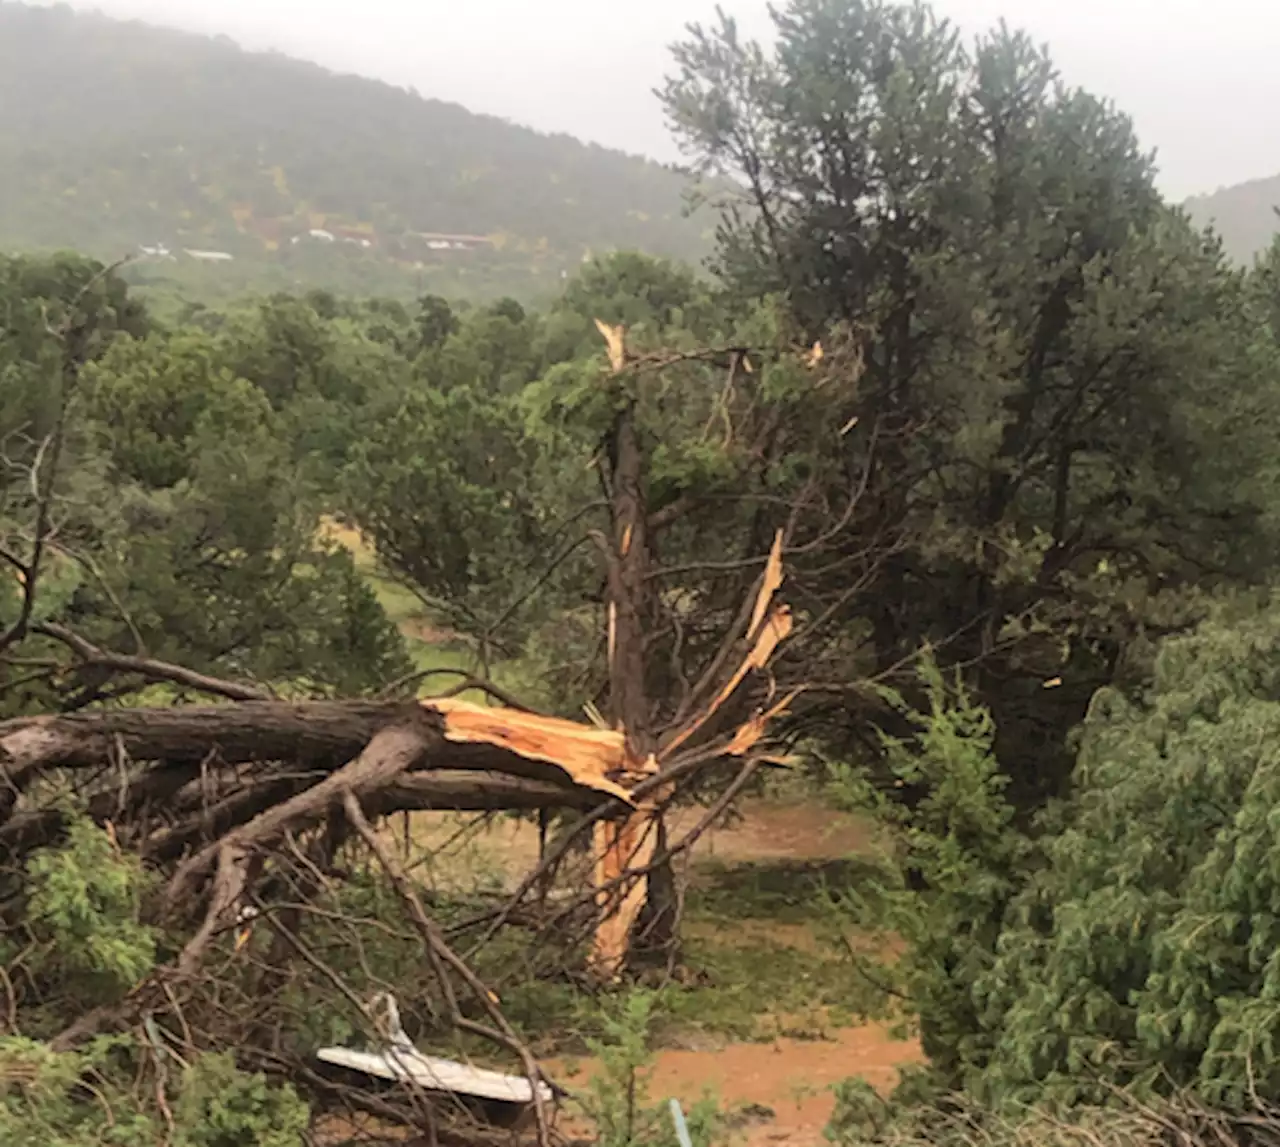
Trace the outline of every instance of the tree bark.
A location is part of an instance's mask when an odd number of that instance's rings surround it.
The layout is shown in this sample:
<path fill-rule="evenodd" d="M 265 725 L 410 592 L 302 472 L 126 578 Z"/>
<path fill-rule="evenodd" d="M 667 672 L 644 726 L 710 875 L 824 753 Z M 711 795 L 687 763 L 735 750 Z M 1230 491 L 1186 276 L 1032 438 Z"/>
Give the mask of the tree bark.
<path fill-rule="evenodd" d="M 656 816 L 655 860 L 648 876 L 647 896 L 637 924 L 638 949 L 641 955 L 667 962 L 679 957 L 679 916 L 681 896 L 673 860 L 668 854 L 669 836 L 665 819 L 660 811 Z"/>
<path fill-rule="evenodd" d="M 311 763 L 348 761 L 384 727 L 427 722 L 440 736 L 444 724 L 438 715 L 416 702 L 312 702 L 296 703 L 252 701 L 228 705 L 110 710 L 0 721 L 0 762 L 9 780 L 19 785 L 34 772 L 53 767 L 70 768 L 98 766 L 121 750 L 131 761 L 163 760 L 171 764 L 200 763 L 213 750 L 224 764 L 280 759 Z"/>
<path fill-rule="evenodd" d="M 616 417 L 609 442 L 611 504 L 613 536 L 608 568 L 610 717 L 625 734 L 627 766 L 637 778 L 656 767 L 654 754 L 658 748 L 646 655 L 646 634 L 656 615 L 655 583 L 651 580 L 644 461 L 638 438 L 633 404 L 625 405 Z M 643 877 L 644 897 L 637 922 L 645 938 L 645 947 L 673 958 L 677 941 L 676 876 L 669 860 L 662 860 Z M 631 832 L 623 835 L 662 850 L 667 838 L 659 801 L 648 802 L 632 815 Z M 628 940 L 617 927 L 603 925 L 597 934 L 596 967 L 606 978 L 618 975 Z M 604 850 L 597 876 L 606 881 L 614 865 L 629 866 L 633 858 L 617 854 L 610 865 L 610 834 L 600 825 L 596 834 L 596 850 Z M 604 916 L 630 915 L 628 889 L 625 885 L 604 896 Z"/>
<path fill-rule="evenodd" d="M 14 807 L 36 780 L 51 770 L 96 770 L 83 795 L 89 815 L 99 822 L 112 818 L 123 838 L 151 860 L 173 861 L 187 851 L 273 810 L 309 808 L 379 733 L 391 729 L 412 730 L 414 747 L 393 772 L 372 778 L 367 785 L 347 776 L 375 816 L 403 810 L 483 811 L 492 809 L 595 808 L 619 787 L 599 780 L 604 764 L 591 764 L 591 730 L 495 709 L 492 734 L 472 718 L 464 734 L 450 734 L 448 721 L 433 705 L 414 702 L 252 702 L 224 705 L 102 711 L 0 722 L 0 842 L 0 857 L 53 842 L 61 831 L 64 813 L 56 807 Z"/>

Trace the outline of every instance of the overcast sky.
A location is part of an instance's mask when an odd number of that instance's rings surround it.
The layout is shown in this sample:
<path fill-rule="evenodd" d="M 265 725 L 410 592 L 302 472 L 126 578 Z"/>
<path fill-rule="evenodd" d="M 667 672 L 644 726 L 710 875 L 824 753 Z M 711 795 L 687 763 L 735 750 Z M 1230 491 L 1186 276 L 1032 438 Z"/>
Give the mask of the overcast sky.
<path fill-rule="evenodd" d="M 668 46 L 690 21 L 712 18 L 715 0 L 322 0 L 73 0 L 73 6 L 213 33 L 222 32 L 251 48 L 274 48 L 339 69 L 372 76 L 545 130 L 559 130 L 626 150 L 668 159 L 676 156 L 652 91 L 669 67 Z M 1158 148 L 1164 190 L 1176 197 L 1280 173 L 1280 67 L 1280 5 L 1271 0 L 936 0 L 934 7 L 969 31 L 979 31 L 1004 17 L 1048 44 L 1066 80 L 1115 99 L 1135 120 L 1144 146 Z M 766 0 L 721 0 L 748 32 L 768 35 Z"/>

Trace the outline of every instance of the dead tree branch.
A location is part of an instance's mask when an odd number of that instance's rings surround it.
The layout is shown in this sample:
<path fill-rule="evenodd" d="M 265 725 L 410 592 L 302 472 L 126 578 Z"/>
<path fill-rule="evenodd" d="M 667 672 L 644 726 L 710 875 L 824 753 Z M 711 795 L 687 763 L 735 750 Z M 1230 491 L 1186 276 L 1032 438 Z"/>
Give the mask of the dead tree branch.
<path fill-rule="evenodd" d="M 238 701 L 271 700 L 271 694 L 262 689 L 198 673 L 180 666 L 150 658 L 115 653 L 101 648 L 63 626 L 48 621 L 32 626 L 32 631 L 57 641 L 69 648 L 85 667 L 101 668 L 123 673 L 136 674 L 149 681 L 170 683 L 208 694 Z"/>
<path fill-rule="evenodd" d="M 343 798 L 345 810 L 352 825 L 379 862 L 396 890 L 421 936 L 440 978 L 456 1024 L 461 1028 L 493 1040 L 519 1057 L 529 1080 L 532 1093 L 540 1147 L 549 1147 L 549 1127 L 541 1095 L 542 1075 L 529 1049 L 518 1037 L 495 1002 L 492 993 L 448 944 L 440 930 L 427 914 L 413 885 L 373 831 L 354 792 L 347 789 Z M 466 984 L 489 1017 L 492 1028 L 462 1016 L 443 970 L 446 966 Z"/>

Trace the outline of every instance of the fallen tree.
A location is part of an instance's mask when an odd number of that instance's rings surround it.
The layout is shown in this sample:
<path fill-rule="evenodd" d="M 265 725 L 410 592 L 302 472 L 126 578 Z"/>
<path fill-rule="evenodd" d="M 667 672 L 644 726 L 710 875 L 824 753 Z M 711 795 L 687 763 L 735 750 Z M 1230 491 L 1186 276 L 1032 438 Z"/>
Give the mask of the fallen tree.
<path fill-rule="evenodd" d="M 4 770 L 6 819 L 0 823 L 0 848 L 11 853 L 50 842 L 59 822 L 58 809 L 32 808 L 31 792 L 51 769 L 90 773 L 80 793 L 94 819 L 112 819 L 123 838 L 144 857 L 166 861 L 202 834 L 222 834 L 252 821 L 263 841 L 318 818 L 346 789 L 371 798 L 383 813 L 407 809 L 466 810 L 501 808 L 586 807 L 607 796 L 626 800 L 625 789 L 609 778 L 621 765 L 621 739 L 617 735 L 510 710 L 493 713 L 459 702 L 250 702 L 235 705 L 109 710 L 0 722 L 0 763 Z"/>
<path fill-rule="evenodd" d="M 234 701 L 213 705 L 103 710 L 0 722 L 0 763 L 5 783 L 4 817 L 0 822 L 0 859 L 10 873 L 35 851 L 57 843 L 71 817 L 85 814 L 106 828 L 114 845 L 166 874 L 152 915 L 188 937 L 173 959 L 120 1000 L 91 1009 L 49 1040 L 55 1050 L 70 1050 L 104 1029 L 130 1028 L 159 1008 L 183 1014 L 192 1008 L 213 949 L 242 923 L 247 905 L 262 904 L 263 888 L 300 858 L 313 874 L 286 878 L 296 899 L 314 898 L 344 845 L 359 840 L 386 874 L 422 941 L 456 1026 L 515 1052 L 534 1079 L 537 1065 L 503 1018 L 492 996 L 426 913 L 422 898 L 374 834 L 370 819 L 410 810 L 580 809 L 577 834 L 595 832 L 595 884 L 558 910 L 560 920 L 583 908 L 592 922 L 592 965 L 600 976 L 617 977 L 649 872 L 673 854 L 653 841 L 652 824 L 681 782 L 720 758 L 746 757 L 763 732 L 763 713 L 712 745 L 674 742 L 665 769 L 655 756 L 637 768 L 622 733 L 507 708 L 487 708 L 450 698 L 420 701 Z M 315 960 L 297 936 L 300 907 L 268 913 L 279 947 L 268 969 L 287 956 Z M 472 924 L 487 924 L 486 937 L 513 920 L 532 881 L 564 859 L 550 854 L 508 902 Z M 491 1016 L 489 1024 L 473 1018 L 457 1003 L 456 977 Z M 764 628 L 739 679 L 775 645 L 780 631 Z M 23 900 L 22 882 L 10 886 L 0 908 L 16 920 Z M 742 785 L 736 785 L 679 847 L 686 847 L 726 806 Z M 309 1068 L 296 1057 L 289 1075 L 310 1080 Z M 742 780 L 761 762 L 753 758 L 743 765 Z M 232 942 L 232 959 L 245 941 Z"/>
<path fill-rule="evenodd" d="M 35 860 L 56 855 L 80 825 L 93 825 L 110 843 L 91 865 L 147 873 L 147 891 L 133 917 L 156 955 L 150 972 L 105 999 L 89 994 L 78 1017 L 37 1032 L 58 1053 L 80 1048 L 98 1033 L 148 1030 L 164 1016 L 187 1050 L 234 1046 L 240 1060 L 292 1079 L 321 1097 L 388 1118 L 386 1100 L 334 1090 L 315 1074 L 305 1035 L 314 1020 L 303 992 L 318 991 L 360 1031 L 377 1032 L 362 995 L 384 980 L 369 962 L 368 937 L 378 933 L 410 946 L 430 974 L 416 1000 L 442 1032 L 485 1040 L 517 1060 L 537 1091 L 538 1068 L 481 972 L 489 942 L 507 925 L 527 929 L 547 974 L 615 981 L 624 971 L 645 909 L 647 928 L 676 932 L 670 863 L 726 811 L 763 764 L 782 760 L 769 731 L 800 690 L 780 690 L 769 669 L 793 625 L 790 609 L 779 601 L 786 531 L 779 528 L 756 564 L 755 583 L 671 719 L 655 723 L 647 629 L 663 605 L 651 564 L 643 455 L 625 402 L 610 431 L 603 480 L 612 494 L 612 535 L 593 534 L 606 570 L 608 716 L 586 724 L 532 712 L 483 681 L 465 680 L 503 703 L 485 706 L 455 696 L 336 700 L 282 700 L 259 685 L 216 678 L 150 657 L 106 650 L 60 624 L 23 618 L 14 640 L 36 637 L 70 652 L 72 671 L 177 691 L 178 702 L 201 694 L 218 702 L 147 707 L 100 707 L 0 721 L 0 924 L 29 939 L 4 979 L 13 1031 L 22 1007 L 48 994 L 48 974 L 30 955 L 62 946 L 26 921 Z M 450 902 L 414 880 L 376 824 L 397 813 L 575 811 L 578 817 L 512 893 Z M 666 838 L 664 811 L 713 777 L 711 807 L 679 841 Z M 612 384 L 669 362 L 665 356 L 629 356 L 622 330 L 600 325 L 609 345 Z M 398 906 L 393 921 L 350 901 L 369 880 Z M 410 1103 L 396 1117 L 422 1127 L 438 1118 L 430 1104 Z M 530 908 L 531 894 L 560 878 L 559 895 Z M 586 845 L 586 868 L 572 872 L 574 844 Z M 33 563 L 23 573 L 34 587 L 41 573 Z M 538 1126 L 545 1140 L 548 1113 L 538 1109 Z M 745 360 L 729 351 L 731 377 Z"/>

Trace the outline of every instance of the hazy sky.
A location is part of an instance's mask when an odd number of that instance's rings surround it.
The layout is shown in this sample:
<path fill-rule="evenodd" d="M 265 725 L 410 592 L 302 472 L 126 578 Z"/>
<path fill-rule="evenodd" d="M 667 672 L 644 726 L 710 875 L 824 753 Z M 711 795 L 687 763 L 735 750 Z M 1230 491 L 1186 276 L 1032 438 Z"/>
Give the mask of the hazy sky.
<path fill-rule="evenodd" d="M 690 21 L 711 18 L 716 0 L 155 0 L 73 0 L 74 6 L 231 36 L 250 48 L 274 47 L 334 68 L 373 76 L 545 130 L 561 130 L 602 143 L 663 158 L 675 157 L 652 91 L 669 67 L 668 46 Z M 1066 80 L 1112 98 L 1135 119 L 1144 146 L 1158 148 L 1164 189 L 1175 197 L 1280 172 L 1280 67 L 1280 5 L 1270 0 L 936 0 L 934 8 L 968 30 L 978 31 L 1004 17 L 1048 44 Z M 721 0 L 747 31 L 766 36 L 769 29 L 765 0 Z"/>

